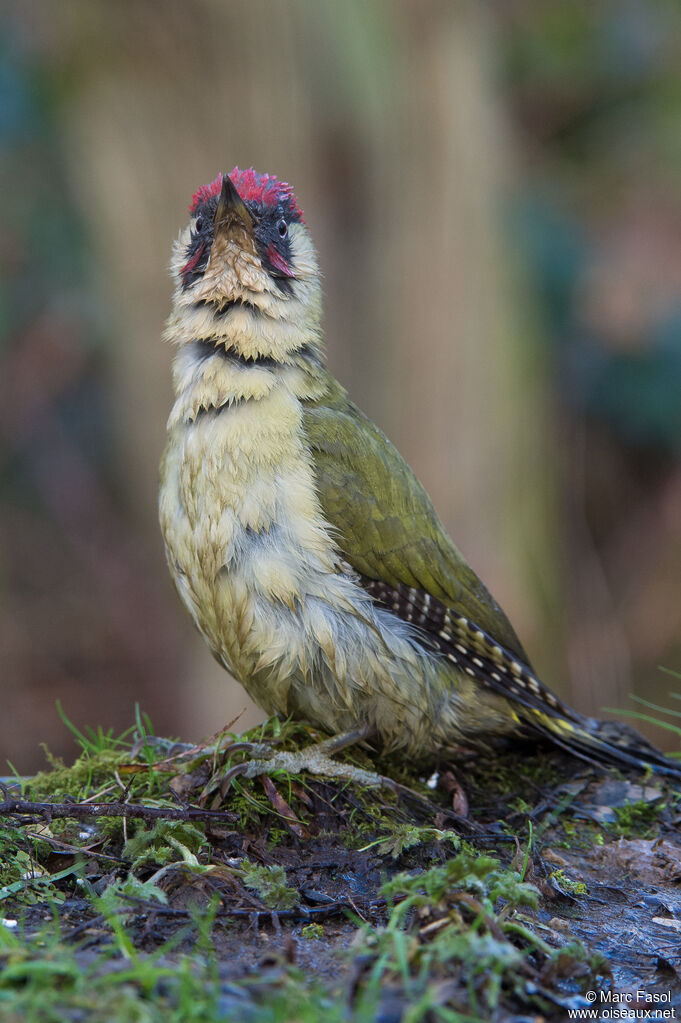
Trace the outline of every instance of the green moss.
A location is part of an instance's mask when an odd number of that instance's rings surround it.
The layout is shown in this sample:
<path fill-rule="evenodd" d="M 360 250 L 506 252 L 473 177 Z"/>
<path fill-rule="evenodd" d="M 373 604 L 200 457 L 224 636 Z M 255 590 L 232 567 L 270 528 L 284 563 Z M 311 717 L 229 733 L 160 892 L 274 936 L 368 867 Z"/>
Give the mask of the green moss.
<path fill-rule="evenodd" d="M 564 815 L 560 820 L 560 826 L 559 831 L 564 837 L 560 839 L 556 838 L 552 843 L 555 847 L 571 850 L 588 850 L 594 845 L 603 845 L 603 826 L 595 822 L 582 820 L 576 821 Z"/>
<path fill-rule="evenodd" d="M 454 849 L 459 848 L 461 841 L 460 836 L 452 830 L 441 830 L 433 827 L 419 826 L 398 821 L 390 823 L 387 835 L 376 839 L 362 848 L 362 852 L 371 848 L 381 855 L 391 855 L 393 859 L 397 859 L 405 851 L 417 846 L 446 842 Z"/>
<path fill-rule="evenodd" d="M 564 870 L 560 869 L 552 872 L 549 877 L 563 893 L 570 894 L 576 896 L 584 896 L 588 894 L 587 886 L 584 882 L 575 880 L 570 878 L 565 874 Z"/>
<path fill-rule="evenodd" d="M 145 866 L 163 866 L 173 862 L 195 864 L 198 853 L 208 845 L 203 826 L 179 821 L 166 821 L 160 820 L 151 828 L 140 827 L 124 845 L 123 856 L 131 862 L 131 868 L 136 871 Z"/>
<path fill-rule="evenodd" d="M 406 1019 L 426 1019 L 427 1011 L 440 1005 L 443 1019 L 455 1018 L 455 1013 L 489 1014 L 499 1008 L 503 991 L 513 991 L 522 1004 L 542 1012 L 550 1004 L 537 983 L 527 983 L 523 964 L 529 962 L 544 975 L 582 976 L 590 987 L 597 982 L 597 969 L 578 942 L 554 949 L 539 937 L 526 911 L 536 909 L 539 893 L 514 870 L 503 868 L 498 860 L 464 845 L 461 852 L 446 862 L 419 874 L 399 874 L 383 886 L 384 895 L 394 905 L 385 928 L 365 928 L 360 951 L 366 963 L 363 981 L 359 986 L 359 1004 L 374 1003 L 381 989 L 398 987 L 405 1001 Z"/>
<path fill-rule="evenodd" d="M 615 833 L 625 838 L 636 837 L 651 837 L 656 832 L 660 813 L 663 808 L 662 802 L 647 802 L 640 800 L 614 808 L 616 822 L 610 826 Z"/>
<path fill-rule="evenodd" d="M 84 752 L 69 768 L 63 762 L 54 758 L 46 751 L 50 769 L 37 774 L 25 782 L 23 797 L 30 800 L 39 801 L 47 799 L 54 801 L 64 801 L 67 797 L 79 801 L 115 780 L 115 771 L 130 755 L 110 748 L 93 755 Z"/>
<path fill-rule="evenodd" d="M 478 757 L 470 765 L 466 765 L 466 783 L 472 790 L 484 793 L 487 800 L 491 797 L 501 798 L 509 806 L 509 794 L 513 794 L 510 799 L 519 801 L 527 806 L 535 805 L 538 790 L 555 788 L 562 780 L 560 761 L 545 755 L 529 756 L 510 750 L 503 756 Z"/>
<path fill-rule="evenodd" d="M 286 873 L 283 867 L 279 865 L 256 865 L 245 859 L 238 871 L 242 878 L 245 885 L 255 891 L 266 906 L 271 909 L 278 910 L 290 909 L 299 904 L 300 896 L 298 892 L 287 885 Z"/>

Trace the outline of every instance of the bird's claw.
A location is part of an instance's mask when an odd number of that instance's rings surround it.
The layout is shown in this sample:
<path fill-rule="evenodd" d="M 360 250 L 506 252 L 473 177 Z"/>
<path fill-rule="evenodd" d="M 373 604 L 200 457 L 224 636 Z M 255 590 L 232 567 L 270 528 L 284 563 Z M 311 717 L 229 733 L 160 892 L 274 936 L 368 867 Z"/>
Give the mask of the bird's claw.
<path fill-rule="evenodd" d="M 221 788 L 223 796 L 235 777 L 253 778 L 262 775 L 271 775 L 282 770 L 290 775 L 307 771 L 313 774 L 344 779 L 368 787 L 395 786 L 391 780 L 374 772 L 354 765 L 342 763 L 330 757 L 321 743 L 296 752 L 280 751 L 265 758 L 258 758 L 243 762 L 229 769 L 223 777 Z"/>

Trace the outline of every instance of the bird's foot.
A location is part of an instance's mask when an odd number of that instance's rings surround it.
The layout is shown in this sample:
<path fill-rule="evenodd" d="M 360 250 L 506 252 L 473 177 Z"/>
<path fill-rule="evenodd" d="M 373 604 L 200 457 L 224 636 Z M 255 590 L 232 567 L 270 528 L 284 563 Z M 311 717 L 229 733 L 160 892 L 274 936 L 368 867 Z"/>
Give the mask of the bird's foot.
<path fill-rule="evenodd" d="M 315 774 L 344 779 L 367 787 L 396 786 L 392 780 L 369 770 L 354 765 L 343 763 L 333 758 L 333 754 L 368 737 L 371 732 L 367 729 L 359 729 L 352 732 L 344 733 L 297 751 L 272 751 L 268 747 L 260 745 L 252 747 L 252 751 L 261 755 L 236 765 L 227 771 L 223 777 L 221 788 L 223 795 L 233 779 L 237 777 L 252 778 L 262 775 L 271 775 L 279 771 L 295 774 L 305 771 Z"/>

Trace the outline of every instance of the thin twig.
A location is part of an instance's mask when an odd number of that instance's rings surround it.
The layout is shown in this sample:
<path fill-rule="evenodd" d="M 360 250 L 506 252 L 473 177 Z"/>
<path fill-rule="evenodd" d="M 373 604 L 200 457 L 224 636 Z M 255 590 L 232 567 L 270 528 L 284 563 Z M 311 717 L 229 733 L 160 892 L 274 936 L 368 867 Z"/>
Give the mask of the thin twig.
<path fill-rule="evenodd" d="M 138 804 L 120 802 L 102 803 L 65 803 L 35 802 L 17 799 L 5 799 L 0 805 L 0 816 L 37 816 L 49 820 L 61 818 L 86 819 L 105 817 L 137 818 L 147 820 L 172 820 L 189 821 L 196 820 L 230 822 L 235 822 L 239 819 L 237 814 L 224 811 L 213 811 L 189 807 L 181 809 L 168 807 L 151 807 Z"/>

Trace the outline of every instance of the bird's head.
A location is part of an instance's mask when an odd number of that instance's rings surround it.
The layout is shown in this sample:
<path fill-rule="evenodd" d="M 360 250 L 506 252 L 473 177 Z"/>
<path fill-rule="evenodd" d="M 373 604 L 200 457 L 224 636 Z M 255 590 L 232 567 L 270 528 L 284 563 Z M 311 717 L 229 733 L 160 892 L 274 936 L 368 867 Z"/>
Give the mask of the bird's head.
<path fill-rule="evenodd" d="M 164 333 L 164 339 L 178 346 L 172 366 L 177 399 L 171 420 L 193 421 L 200 409 L 224 406 L 228 401 L 265 395 L 277 383 L 294 389 L 297 397 L 318 395 L 324 390 L 324 359 L 321 326 L 321 281 L 315 251 L 292 187 L 273 176 L 236 168 L 197 190 L 192 197 L 189 222 L 175 242 L 170 266 L 175 284 L 172 309 Z"/>
<path fill-rule="evenodd" d="M 176 285 L 174 300 L 176 309 L 209 308 L 220 317 L 236 307 L 248 308 L 279 320 L 304 322 L 312 311 L 319 315 L 319 271 L 313 245 L 291 186 L 273 176 L 235 168 L 228 174 L 221 174 L 210 184 L 202 186 L 194 193 L 190 208 L 191 220 L 181 233 L 174 246 L 171 269 Z"/>

